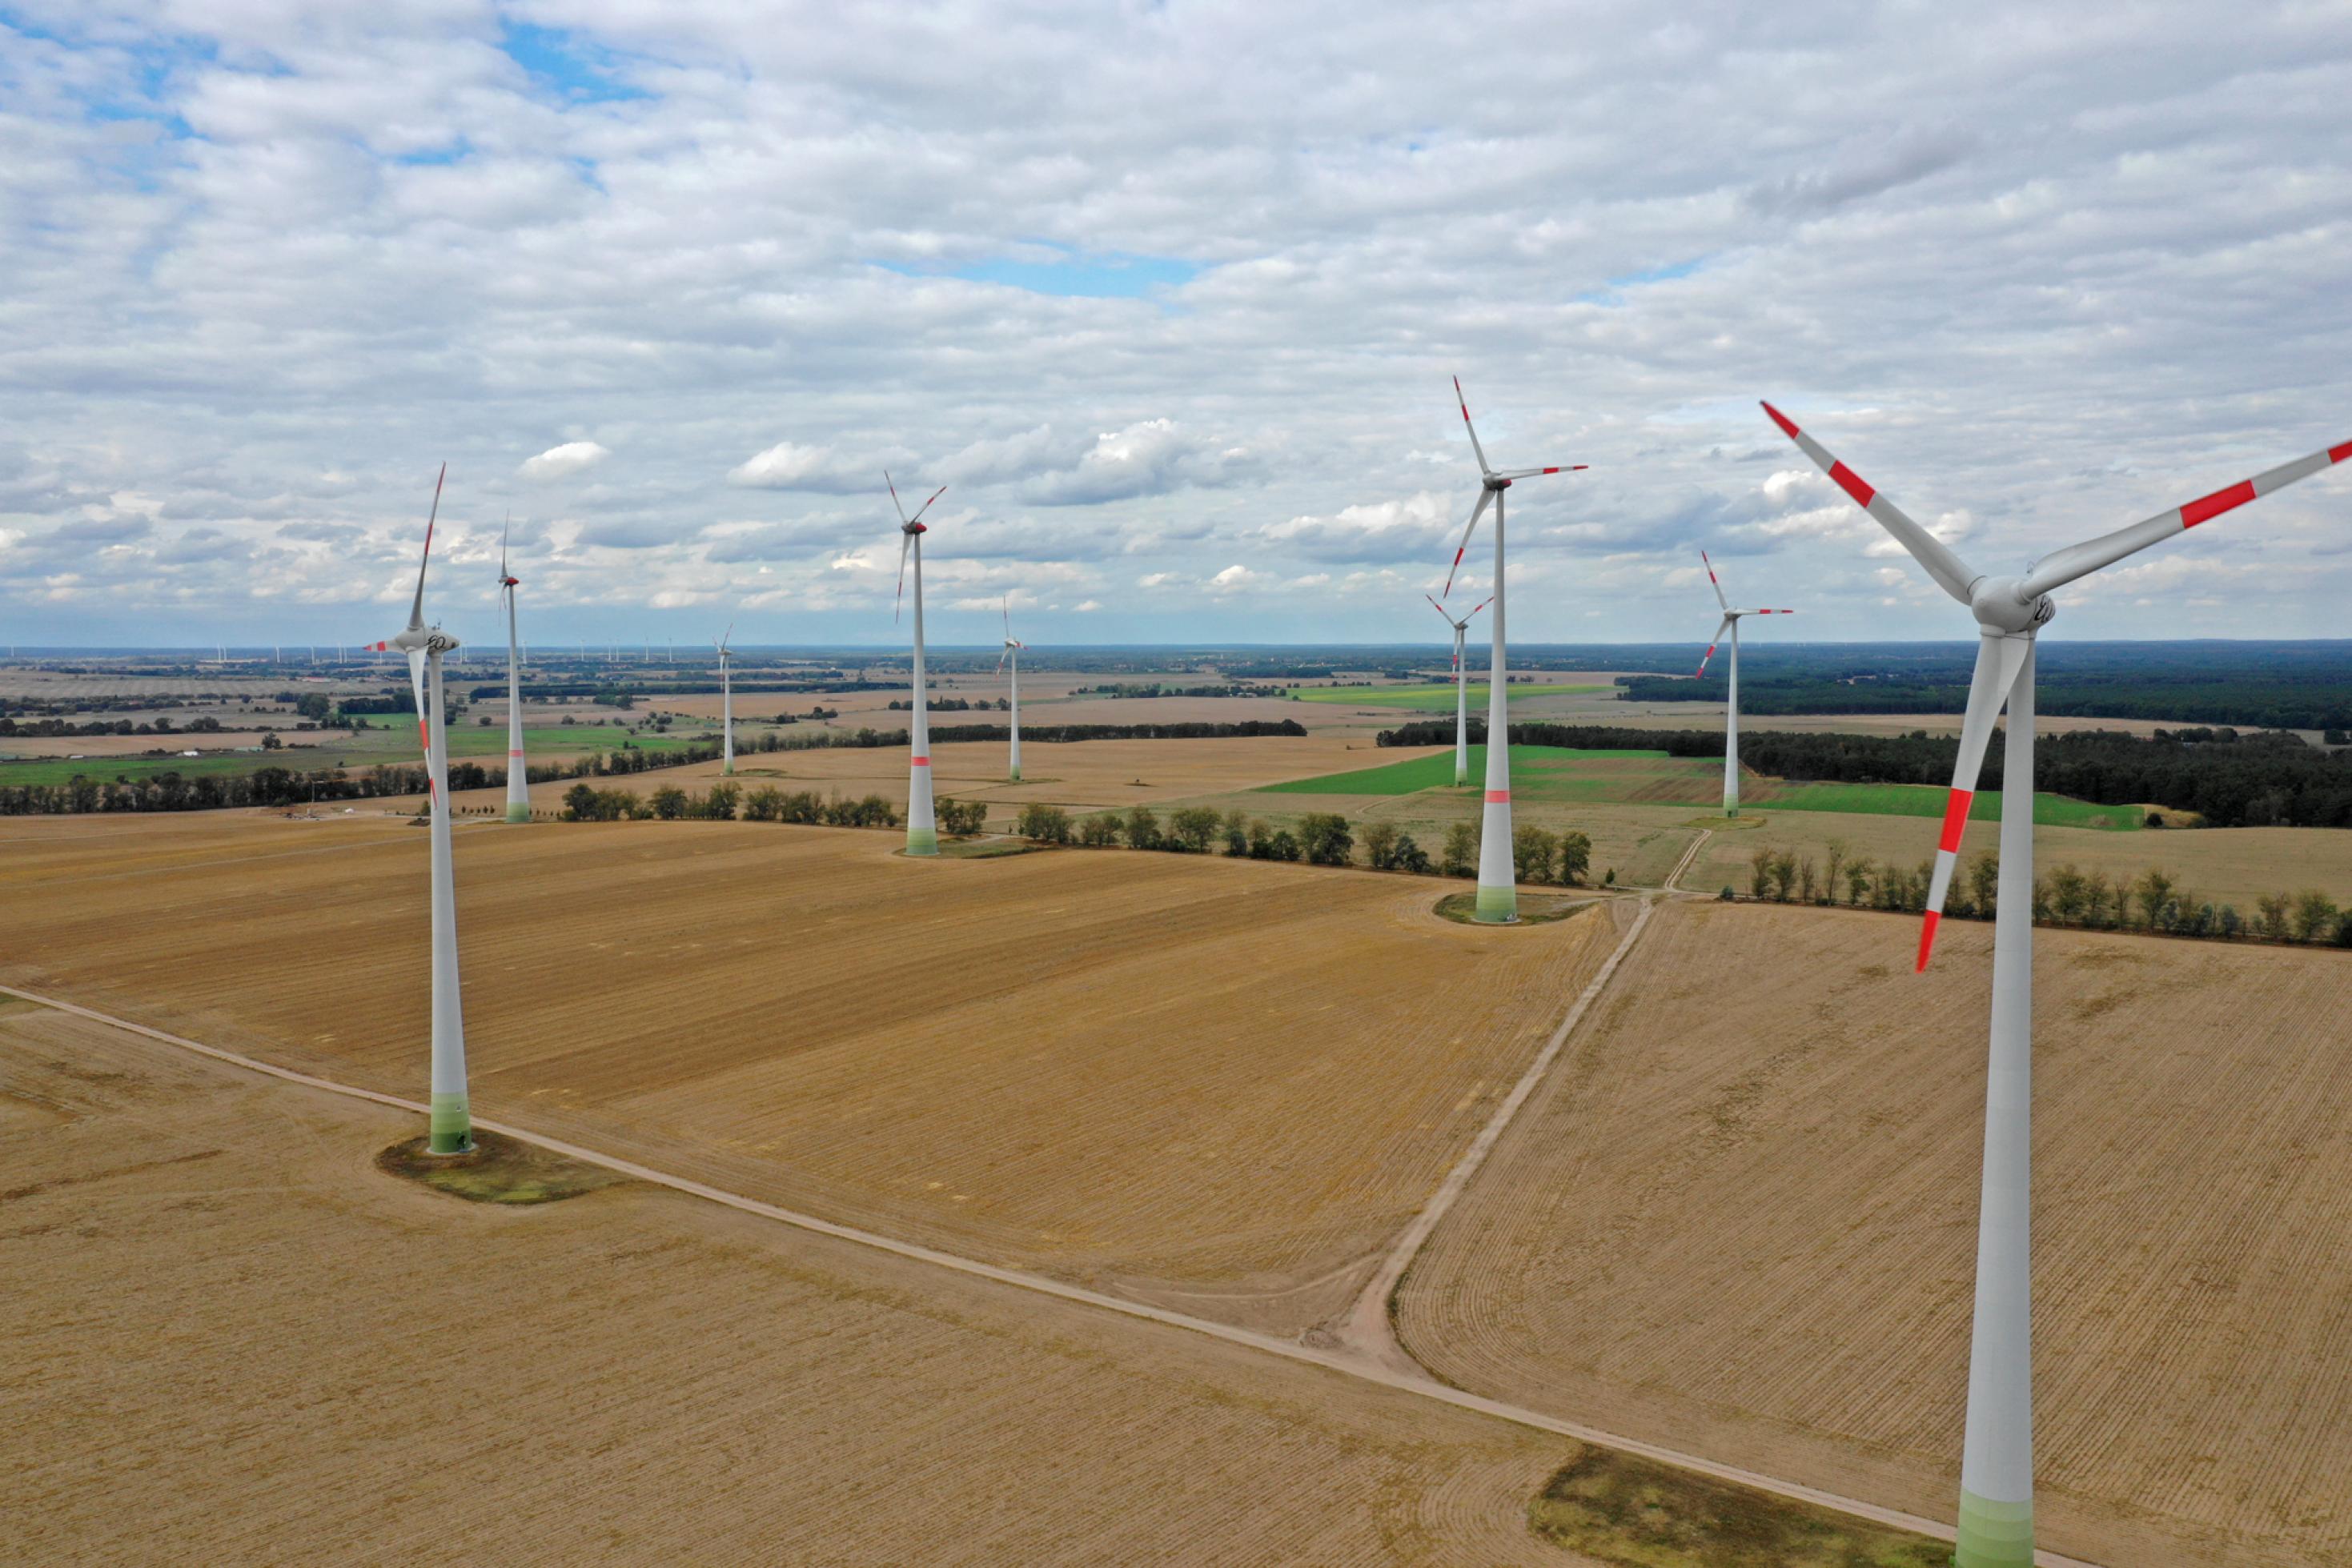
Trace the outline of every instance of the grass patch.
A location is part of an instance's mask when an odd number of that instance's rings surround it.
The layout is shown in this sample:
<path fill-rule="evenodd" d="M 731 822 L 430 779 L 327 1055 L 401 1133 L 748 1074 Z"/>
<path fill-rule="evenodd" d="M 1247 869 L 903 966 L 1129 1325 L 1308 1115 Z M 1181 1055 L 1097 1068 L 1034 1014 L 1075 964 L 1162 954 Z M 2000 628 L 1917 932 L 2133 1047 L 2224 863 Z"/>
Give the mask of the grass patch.
<path fill-rule="evenodd" d="M 1295 694 L 1300 701 L 1420 711 L 1451 711 L 1455 704 L 1455 689 L 1451 683 L 1441 685 L 1302 688 Z M 1507 691 L 1511 699 L 1565 695 L 1584 695 L 1612 689 L 1604 685 L 1510 685 Z M 1490 686 L 1484 682 L 1469 685 L 1467 697 L 1473 711 L 1483 713 L 1490 699 Z"/>
<path fill-rule="evenodd" d="M 1517 925 L 1532 925 L 1550 923 L 1569 918 L 1603 901 L 1589 894 L 1529 894 L 1523 892 L 1517 895 Z M 1464 924 L 1494 925 L 1475 920 L 1476 894 L 1473 891 L 1448 894 L 1439 900 L 1433 911 L 1444 918 Z"/>
<path fill-rule="evenodd" d="M 1944 1542 L 1731 1483 L 1717 1481 L 1612 1450 L 1591 1448 L 1555 1475 L 1529 1506 L 1529 1527 L 1543 1540 L 1622 1568 L 1947 1568 L 1953 1549 Z"/>
<path fill-rule="evenodd" d="M 1949 794 L 1942 786 L 1883 784 L 1811 783 L 1785 786 L 1764 794 L 1759 803 L 1771 810 L 1792 810 L 1942 819 Z M 2101 805 L 2062 795 L 2037 792 L 2033 798 L 2035 824 L 2120 831 L 2142 831 L 2147 807 Z M 1977 794 L 1970 811 L 1971 821 L 1997 822 L 2002 819 L 2001 795 L 1994 790 Z"/>
<path fill-rule="evenodd" d="M 434 1156 L 425 1153 L 427 1139 L 422 1135 L 392 1145 L 380 1152 L 375 1162 L 380 1170 L 471 1201 L 524 1206 L 561 1200 L 628 1181 L 620 1174 L 494 1133 L 476 1131 L 476 1148 L 467 1155 Z"/>
<path fill-rule="evenodd" d="M 1454 787 L 1454 753 L 1449 749 L 1423 758 L 1373 768 L 1261 787 L 1261 792 L 1341 795 L 1402 795 L 1434 788 Z M 1561 764 L 1590 760 L 1671 760 L 1664 750 L 1601 750 L 1523 745 L 1511 747 L 1511 764 L 1515 776 L 1527 769 L 1533 784 L 1544 782 L 1534 776 L 1549 771 L 1556 774 Z M 1470 789 L 1479 789 L 1484 777 L 1486 747 L 1470 747 Z"/>

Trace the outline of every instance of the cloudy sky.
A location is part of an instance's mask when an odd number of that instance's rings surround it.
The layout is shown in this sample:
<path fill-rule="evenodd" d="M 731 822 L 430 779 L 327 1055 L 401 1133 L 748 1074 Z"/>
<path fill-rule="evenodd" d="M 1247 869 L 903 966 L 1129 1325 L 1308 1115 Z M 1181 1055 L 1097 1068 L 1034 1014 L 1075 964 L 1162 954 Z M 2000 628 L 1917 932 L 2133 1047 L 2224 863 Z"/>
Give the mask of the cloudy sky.
<path fill-rule="evenodd" d="M 740 642 L 888 643 L 897 540 L 882 470 L 911 494 L 947 485 L 927 542 L 934 639 L 992 640 L 1001 595 L 1032 642 L 1388 640 L 1444 633 L 1420 595 L 1439 587 L 1475 488 L 1448 377 L 1459 373 L 1497 465 L 1591 464 L 1511 491 L 1512 632 L 1521 640 L 1703 641 L 1713 621 L 1697 551 L 1711 550 L 1737 600 L 1800 608 L 1810 638 L 1963 637 L 1965 619 L 1769 425 L 1754 401 L 1768 395 L 1981 568 L 2000 570 L 2352 434 L 2352 5 L 1625 6 L 1314 5 L 808 5 L 754 17 L 734 0 L 298 5 L 289 0 L 0 0 L 0 641 L 36 643 L 357 641 L 397 629 L 436 466 L 449 464 L 433 606 L 462 637 L 490 639 L 499 528 L 509 512 L 530 633 L 549 640 L 706 637 L 734 617 Z M 2339 635 L 2352 598 L 2352 478 L 2341 468 L 2064 593 L 2054 635 Z"/>

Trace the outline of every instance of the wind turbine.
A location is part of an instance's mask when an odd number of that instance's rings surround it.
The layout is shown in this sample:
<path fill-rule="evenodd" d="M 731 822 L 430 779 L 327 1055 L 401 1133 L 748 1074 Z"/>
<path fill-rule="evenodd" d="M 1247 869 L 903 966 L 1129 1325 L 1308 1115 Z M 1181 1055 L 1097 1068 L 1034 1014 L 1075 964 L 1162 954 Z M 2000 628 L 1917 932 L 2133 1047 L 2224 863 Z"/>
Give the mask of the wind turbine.
<path fill-rule="evenodd" d="M 499 583 L 505 601 L 509 624 L 509 736 L 506 819 L 509 823 L 529 821 L 530 813 L 524 742 L 516 597 L 519 581 L 509 570 L 508 536 L 510 527 L 510 514 L 507 528 L 502 528 L 501 557 Z"/>
<path fill-rule="evenodd" d="M 1468 784 L 1468 750 L 1466 725 L 1466 661 L 1465 656 L 1467 626 L 1472 619 L 1492 601 L 1484 601 L 1456 621 L 1436 598 L 1424 595 L 1453 629 L 1453 664 L 1457 692 L 1457 727 L 1454 784 L 1458 787 Z"/>
<path fill-rule="evenodd" d="M 1517 479 L 1585 469 L 1584 464 L 1500 472 L 1491 469 L 1476 437 L 1457 378 L 1454 378 L 1457 400 L 1482 476 L 1482 488 L 1446 581 L 1446 595 L 1477 524 L 1491 502 L 1496 514 L 1492 642 L 1490 660 L 1490 702 L 1485 800 L 1475 918 L 1480 922 L 1503 923 L 1516 920 L 1516 884 L 1510 802 L 1506 652 L 1505 552 L 1505 491 Z"/>
<path fill-rule="evenodd" d="M 1962 1568 L 2006 1568 L 2032 1563 L 2030 1232 L 2033 735 L 2036 636 L 2053 616 L 2053 591 L 2284 486 L 2352 457 L 2352 442 L 2324 450 L 2125 528 L 2045 556 L 2017 575 L 1979 573 L 1767 402 L 1762 407 L 1777 425 L 1896 539 L 1946 592 L 1969 608 L 1980 639 L 1917 952 L 1916 968 L 1927 967 L 1994 721 L 2006 702 L 2010 717 L 2004 758 L 1990 1031 L 1990 1060 L 1969 1390 L 1955 1562 Z"/>
<path fill-rule="evenodd" d="M 722 685 L 723 747 L 724 755 L 723 772 L 729 776 L 735 772 L 731 700 L 730 649 L 729 645 L 732 628 L 731 622 L 723 637 L 714 642 Z"/>
<path fill-rule="evenodd" d="M 1010 779 L 1017 781 L 1022 778 L 1018 700 L 1018 652 L 1026 645 L 1011 637 L 1009 626 L 1009 594 L 1002 606 L 1004 623 L 1003 651 L 1000 657 L 1000 673 L 1003 673 L 1010 663 Z"/>
<path fill-rule="evenodd" d="M 903 602 L 908 556 L 913 558 L 915 589 L 913 612 L 912 710 L 910 727 L 910 770 L 907 852 L 912 855 L 932 855 L 938 852 L 929 749 L 920 547 L 920 536 L 928 530 L 920 517 L 946 489 L 944 485 L 921 505 L 911 519 L 906 515 L 886 469 L 886 481 L 900 520 L 902 547 L 898 595 Z"/>
<path fill-rule="evenodd" d="M 1738 817 L 1738 621 L 1747 615 L 1794 614 L 1794 611 L 1772 609 L 1734 610 L 1729 606 L 1706 553 L 1702 549 L 1702 559 L 1724 616 L 1696 673 L 1701 677 L 1717 647 L 1728 631 L 1730 645 L 1724 785 L 1724 813 L 1728 818 Z"/>
<path fill-rule="evenodd" d="M 472 1149 L 456 928 L 446 726 L 444 722 L 442 660 L 460 643 L 438 626 L 425 627 L 422 600 L 446 463 L 436 485 L 408 627 L 393 639 L 370 645 L 372 652 L 403 651 L 409 664 L 427 771 L 430 800 L 431 916 L 431 1082 L 428 1148 L 434 1154 L 459 1154 Z"/>

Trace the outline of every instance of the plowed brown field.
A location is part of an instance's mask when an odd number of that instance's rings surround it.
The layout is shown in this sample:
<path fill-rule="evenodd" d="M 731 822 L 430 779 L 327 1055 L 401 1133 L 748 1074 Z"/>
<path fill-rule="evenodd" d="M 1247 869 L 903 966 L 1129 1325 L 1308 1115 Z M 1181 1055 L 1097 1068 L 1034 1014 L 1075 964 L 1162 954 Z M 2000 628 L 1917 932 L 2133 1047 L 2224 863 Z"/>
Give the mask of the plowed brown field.
<path fill-rule="evenodd" d="M 1609 1003 L 1522 1115 L 1405 1281 L 1398 1319 L 1407 1348 L 1459 1385 L 1925 1512 L 1949 1515 L 1960 1447 L 1981 1128 L 1990 927 L 1948 926 L 1928 976 L 1909 973 L 1914 922 L 1862 913 L 1685 904 L 1664 907 L 1612 983 Z M 2336 952 L 2246 948 L 2045 930 L 2038 932 L 2036 1133 L 2037 1454 L 2043 1544 L 2111 1564 L 2341 1564 L 2352 1556 L 2352 1294 L 2343 1260 L 2352 1250 L 2352 959 Z"/>
<path fill-rule="evenodd" d="M 522 1211 L 462 1202 L 377 1173 L 370 1155 L 414 1129 L 403 1114 L 259 1078 L 64 1014 L 0 1001 L 0 1286 L 9 1344 L 0 1362 L 0 1503 L 10 1561 L 112 1564 L 482 1562 L 542 1563 L 1524 1563 L 1590 1568 L 1528 1533 L 1527 1501 L 1577 1445 L 1218 1343 L 836 1242 L 640 1184 Z"/>
<path fill-rule="evenodd" d="M 997 1261 L 1016 1262 L 1204 1313 L 1297 1333 L 1341 1308 L 1381 1243 L 1423 1201 L 1613 943 L 1606 913 L 1509 932 L 1453 925 L 1430 913 L 1444 884 L 1360 873 L 1121 852 L 1057 852 L 988 861 L 908 862 L 889 834 L 741 823 L 467 826 L 456 840 L 475 1109 L 783 1205 Z M 0 875 L 0 979 L 387 1092 L 422 1093 L 426 1060 L 425 834 L 383 819 L 309 822 L 215 814 L 205 825 L 87 822 L 26 836 Z"/>

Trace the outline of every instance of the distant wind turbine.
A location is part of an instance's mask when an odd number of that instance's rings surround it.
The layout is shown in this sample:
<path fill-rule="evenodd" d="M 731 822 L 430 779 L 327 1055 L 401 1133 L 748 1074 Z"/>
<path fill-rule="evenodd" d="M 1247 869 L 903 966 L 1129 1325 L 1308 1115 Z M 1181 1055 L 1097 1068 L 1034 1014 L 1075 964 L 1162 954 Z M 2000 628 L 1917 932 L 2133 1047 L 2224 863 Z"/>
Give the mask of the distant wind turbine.
<path fill-rule="evenodd" d="M 2351 456 L 2352 442 L 2321 451 L 2120 529 L 2046 555 L 2021 573 L 1997 576 L 1972 570 L 1954 552 L 1766 402 L 1764 411 L 1831 478 L 1891 534 L 1948 594 L 1968 607 L 1979 632 L 1979 643 L 1916 961 L 1920 971 L 1927 965 L 1994 723 L 2006 702 L 2010 717 L 2003 765 L 1990 1031 L 1990 1057 L 1970 1361 L 1955 1558 L 1960 1568 L 2007 1568 L 2033 1562 L 2030 1222 L 2035 638 L 2055 613 L 2050 591 Z"/>
<path fill-rule="evenodd" d="M 472 1149 L 457 939 L 442 662 L 460 643 L 436 625 L 427 629 L 421 606 L 446 465 L 436 484 L 409 623 L 395 638 L 370 645 L 373 651 L 401 650 L 408 660 L 428 775 L 431 875 L 431 1084 L 427 1147 L 434 1154 L 458 1154 Z"/>
<path fill-rule="evenodd" d="M 722 685 L 723 747 L 723 772 L 730 776 L 735 772 L 731 700 L 730 641 L 732 626 L 730 622 L 724 636 L 714 642 Z"/>
<path fill-rule="evenodd" d="M 1490 503 L 1496 511 L 1495 552 L 1489 714 L 1485 798 L 1475 918 L 1480 922 L 1503 923 L 1516 920 L 1516 878 L 1512 840 L 1506 654 L 1506 573 L 1504 492 L 1519 478 L 1584 470 L 1587 465 L 1558 465 L 1504 472 L 1493 471 L 1476 437 L 1457 378 L 1454 379 L 1457 400 L 1482 476 L 1482 488 L 1450 570 L 1445 591 L 1447 596 L 1473 534 Z"/>
<path fill-rule="evenodd" d="M 509 735 L 506 820 L 509 822 L 529 821 L 530 813 L 520 686 L 520 664 L 516 599 L 519 582 L 509 568 L 508 529 L 502 529 L 499 588 L 505 599 L 509 627 Z"/>
<path fill-rule="evenodd" d="M 1453 666 L 1457 693 L 1457 727 L 1454 784 L 1458 787 L 1468 784 L 1468 748 L 1466 725 L 1466 630 L 1470 622 L 1490 601 L 1483 601 L 1456 621 L 1436 598 L 1424 594 L 1428 600 L 1453 629 Z"/>
<path fill-rule="evenodd" d="M 908 518 L 895 491 L 895 484 L 886 470 L 886 481 L 901 523 L 902 547 L 898 595 L 904 601 L 908 560 L 912 554 L 914 582 L 912 640 L 912 709 L 910 727 L 910 768 L 907 853 L 929 856 L 938 852 L 935 815 L 929 749 L 920 540 L 927 528 L 920 518 L 945 490 L 944 485 Z"/>
<path fill-rule="evenodd" d="M 1748 615 L 1791 614 L 1794 611 L 1775 609 L 1733 610 L 1727 603 L 1707 554 L 1702 549 L 1702 559 L 1724 616 L 1696 673 L 1701 677 L 1727 631 L 1730 642 L 1726 734 L 1726 757 L 1724 780 L 1724 811 L 1727 818 L 1738 817 L 1738 757 L 1739 619 Z"/>
<path fill-rule="evenodd" d="M 1009 594 L 1003 604 L 1004 625 L 1003 651 L 1000 657 L 1000 674 L 1010 666 L 1009 694 L 1010 697 L 1010 779 L 1017 781 L 1022 778 L 1018 699 L 1018 652 L 1026 645 L 1012 638 L 1009 626 Z"/>

